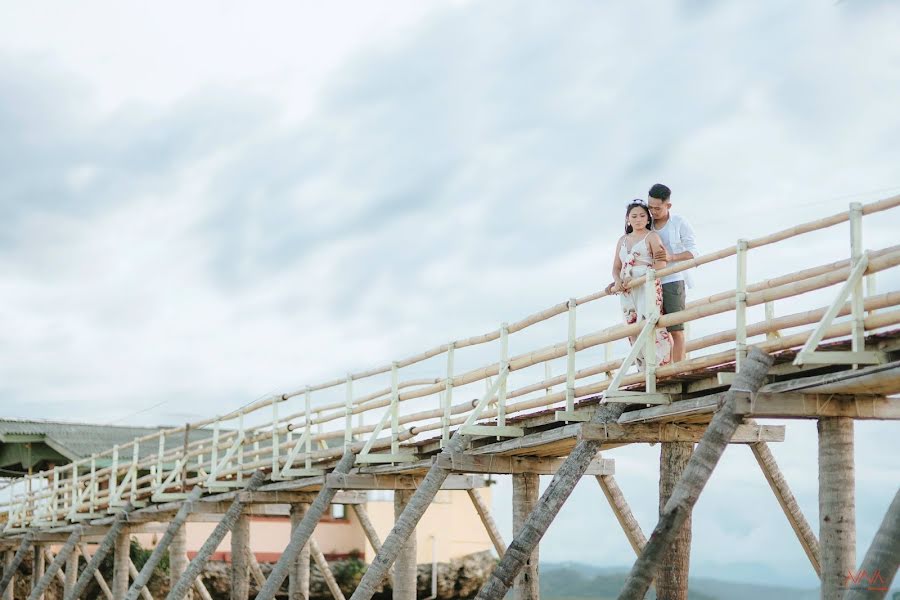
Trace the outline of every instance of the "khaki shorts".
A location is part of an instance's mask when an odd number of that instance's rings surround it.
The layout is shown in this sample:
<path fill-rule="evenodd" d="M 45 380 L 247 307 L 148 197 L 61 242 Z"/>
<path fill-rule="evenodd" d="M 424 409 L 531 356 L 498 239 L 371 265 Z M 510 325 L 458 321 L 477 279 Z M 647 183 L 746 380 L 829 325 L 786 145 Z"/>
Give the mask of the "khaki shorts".
<path fill-rule="evenodd" d="M 686 298 L 685 289 L 685 281 L 680 281 L 672 282 L 662 284 L 663 308 L 663 314 L 670 314 L 684 310 Z M 675 324 L 666 328 L 670 332 L 684 330 L 684 324 Z"/>

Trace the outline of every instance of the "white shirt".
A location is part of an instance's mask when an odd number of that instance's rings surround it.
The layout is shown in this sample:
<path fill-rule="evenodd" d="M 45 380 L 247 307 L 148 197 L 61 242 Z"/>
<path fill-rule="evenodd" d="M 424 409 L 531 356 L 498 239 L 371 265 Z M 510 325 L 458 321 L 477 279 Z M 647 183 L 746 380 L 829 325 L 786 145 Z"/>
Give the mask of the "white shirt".
<path fill-rule="evenodd" d="M 669 254 L 678 254 L 686 251 L 691 253 L 696 259 L 699 255 L 696 245 L 694 231 L 690 224 L 683 218 L 670 212 L 668 220 L 662 228 L 658 229 L 654 223 L 653 230 L 657 232 Z M 689 270 L 666 276 L 660 279 L 662 284 L 685 280 L 687 287 L 693 287 L 693 281 Z M 680 261 L 670 262 L 667 266 L 677 265 Z"/>

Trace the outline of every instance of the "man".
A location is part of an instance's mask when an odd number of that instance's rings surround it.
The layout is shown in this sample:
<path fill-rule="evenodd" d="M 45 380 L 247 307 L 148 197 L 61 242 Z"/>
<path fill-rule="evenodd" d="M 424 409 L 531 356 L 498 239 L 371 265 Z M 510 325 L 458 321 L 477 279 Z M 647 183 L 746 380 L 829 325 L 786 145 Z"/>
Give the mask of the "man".
<path fill-rule="evenodd" d="M 685 219 L 671 212 L 671 190 L 663 184 L 655 184 L 650 189 L 648 195 L 648 204 L 653 220 L 653 230 L 657 232 L 661 238 L 665 249 L 660 251 L 654 256 L 658 260 L 666 260 L 669 266 L 679 262 L 692 259 L 698 256 L 693 229 Z M 690 275 L 684 271 L 661 278 L 664 314 L 669 314 L 684 310 L 686 297 L 685 284 L 691 285 Z M 685 346 L 684 323 L 667 327 L 673 339 L 672 361 L 677 362 L 685 359 Z"/>

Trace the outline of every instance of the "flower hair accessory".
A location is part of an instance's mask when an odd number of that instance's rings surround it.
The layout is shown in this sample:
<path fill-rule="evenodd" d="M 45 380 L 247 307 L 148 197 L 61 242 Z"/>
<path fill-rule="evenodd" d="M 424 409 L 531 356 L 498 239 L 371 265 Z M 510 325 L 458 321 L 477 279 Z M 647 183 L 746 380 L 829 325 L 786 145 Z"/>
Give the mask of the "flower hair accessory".
<path fill-rule="evenodd" d="M 647 202 L 642 199 L 633 199 L 626 204 L 630 206 L 633 205 L 638 205 L 647 208 L 649 208 Z"/>

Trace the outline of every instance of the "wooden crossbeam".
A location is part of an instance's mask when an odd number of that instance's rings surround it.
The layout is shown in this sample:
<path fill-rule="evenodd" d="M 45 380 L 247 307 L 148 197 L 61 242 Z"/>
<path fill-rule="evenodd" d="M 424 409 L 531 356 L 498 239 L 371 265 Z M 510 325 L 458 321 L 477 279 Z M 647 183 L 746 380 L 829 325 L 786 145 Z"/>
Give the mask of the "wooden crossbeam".
<path fill-rule="evenodd" d="M 841 395 L 828 393 L 766 392 L 761 391 L 751 397 L 743 397 L 736 403 L 736 410 L 748 417 L 773 418 L 815 418 L 833 416 L 846 416 L 862 420 L 900 420 L 900 399 L 875 394 L 869 395 Z M 701 398 L 681 401 L 665 406 L 658 406 L 623 413 L 619 420 L 619 424 L 629 424 L 678 421 L 700 415 L 713 413 L 720 404 L 723 394 L 715 394 Z"/>
<path fill-rule="evenodd" d="M 678 442 L 699 442 L 707 430 L 707 425 L 643 424 L 622 425 L 618 424 L 587 424 L 582 427 L 581 439 L 635 443 Z M 729 443 L 784 442 L 785 430 L 784 426 L 742 424 L 737 427 Z"/>
<path fill-rule="evenodd" d="M 900 420 L 900 399 L 881 396 L 841 396 L 829 394 L 804 394 L 789 392 L 778 394 L 757 394 L 754 398 L 747 395 L 737 398 L 735 404 L 735 413 L 750 417 L 769 418 L 802 418 L 847 417 L 864 420 Z"/>
<path fill-rule="evenodd" d="M 425 478 L 408 475 L 377 475 L 352 473 L 350 474 L 330 474 L 326 477 L 328 487 L 347 490 L 384 490 L 417 489 Z M 442 484 L 440 490 L 464 490 L 487 487 L 483 477 L 458 475 L 448 475 Z"/>
<path fill-rule="evenodd" d="M 435 458 L 435 462 L 452 471 L 471 473 L 502 474 L 533 473 L 538 474 L 553 475 L 564 462 L 564 458 L 509 457 L 511 456 L 474 456 L 463 453 L 455 453 L 451 455 L 439 455 Z M 595 459 L 589 467 L 585 475 L 611 475 L 615 473 L 615 463 L 613 459 Z"/>

